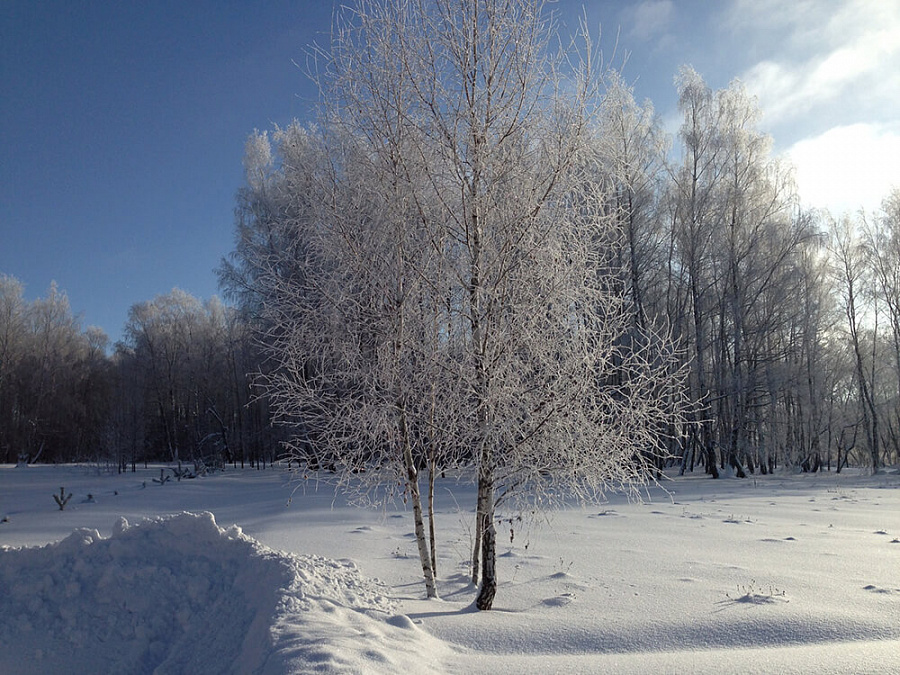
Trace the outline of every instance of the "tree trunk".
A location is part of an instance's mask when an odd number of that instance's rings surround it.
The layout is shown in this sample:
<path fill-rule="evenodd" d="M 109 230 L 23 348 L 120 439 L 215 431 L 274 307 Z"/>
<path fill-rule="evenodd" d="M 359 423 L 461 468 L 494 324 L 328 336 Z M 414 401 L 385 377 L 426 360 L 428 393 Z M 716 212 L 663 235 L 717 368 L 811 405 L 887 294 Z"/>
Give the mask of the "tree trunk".
<path fill-rule="evenodd" d="M 418 481 L 418 471 L 415 464 L 410 443 L 405 411 L 401 405 L 399 423 L 403 446 L 403 457 L 408 479 L 408 487 L 413 505 L 413 509 L 415 532 L 419 556 L 425 582 L 427 598 L 436 598 L 437 594 L 432 560 L 425 532 L 424 521 Z"/>
<path fill-rule="evenodd" d="M 475 523 L 476 523 L 472 556 L 472 573 L 471 580 L 473 584 L 478 585 L 480 576 L 480 556 L 482 541 L 482 525 L 483 515 L 482 500 L 479 495 L 477 502 Z"/>
<path fill-rule="evenodd" d="M 434 577 L 438 575 L 437 569 L 436 552 L 436 538 L 434 514 L 434 494 L 435 474 L 436 464 L 434 456 L 432 454 L 429 467 L 428 495 L 429 527 L 429 534 L 431 561 L 431 566 Z"/>
<path fill-rule="evenodd" d="M 482 562 L 481 571 L 481 586 L 476 601 L 476 607 L 480 610 L 491 610 L 497 587 L 496 570 L 496 532 L 493 521 L 493 491 L 492 478 L 480 476 L 478 489 L 479 497 L 479 503 L 483 503 L 485 507 L 481 515 L 480 519 Z"/>
<path fill-rule="evenodd" d="M 413 505 L 416 539 L 426 587 L 426 597 L 431 598 L 437 598 L 437 593 L 434 572 L 432 566 L 428 543 L 426 539 L 422 509 L 418 483 L 417 472 L 414 467 L 408 467 L 408 474 L 410 481 L 410 491 Z"/>

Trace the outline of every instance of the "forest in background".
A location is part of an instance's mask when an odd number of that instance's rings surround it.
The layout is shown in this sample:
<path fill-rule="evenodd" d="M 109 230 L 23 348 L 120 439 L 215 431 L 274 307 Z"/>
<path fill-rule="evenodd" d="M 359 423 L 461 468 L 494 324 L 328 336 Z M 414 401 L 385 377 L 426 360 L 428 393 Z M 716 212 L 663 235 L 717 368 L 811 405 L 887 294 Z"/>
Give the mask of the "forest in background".
<path fill-rule="evenodd" d="M 23 287 L 14 277 L 0 277 L 0 461 L 58 462 L 87 461 L 111 464 L 122 471 L 146 461 L 188 461 L 220 466 L 225 462 L 271 462 L 278 452 L 264 402 L 252 397 L 252 374 L 259 366 L 258 352 L 238 311 L 213 298 L 205 302 L 177 289 L 131 308 L 121 341 L 111 346 L 105 332 L 93 326 L 82 331 L 65 294 L 52 284 L 47 296 L 29 303 L 23 300 Z"/>
<path fill-rule="evenodd" d="M 847 464 L 877 467 L 900 462 L 900 189 L 886 195 L 880 212 L 840 215 L 801 209 L 788 165 L 771 154 L 771 140 L 757 129 L 759 110 L 739 82 L 713 92 L 691 68 L 683 68 L 676 79 L 683 127 L 674 140 L 664 133 L 650 103 L 637 104 L 629 87 L 613 76 L 604 87 L 591 169 L 605 187 L 603 207 L 616 235 L 595 243 L 629 308 L 635 327 L 671 331 L 689 373 L 687 384 L 692 418 L 672 444 L 670 462 L 714 475 L 727 466 L 740 475 L 782 467 L 838 470 Z M 18 280 L 0 275 L 0 462 L 94 461 L 127 469 L 146 461 L 265 464 L 278 459 L 286 432 L 274 423 L 264 392 L 254 387 L 255 375 L 270 368 L 264 344 L 268 332 L 253 285 L 253 261 L 261 250 L 291 250 L 259 210 L 280 207 L 254 174 L 264 167 L 252 155 L 264 134 L 253 134 L 248 142 L 248 181 L 237 198 L 235 254 L 219 270 L 223 295 L 235 304 L 200 300 L 177 290 L 131 307 L 121 342 L 111 345 L 100 328 L 82 329 L 63 292 L 52 285 L 45 297 L 28 303 Z M 289 137 L 286 129 L 272 134 L 276 144 Z"/>

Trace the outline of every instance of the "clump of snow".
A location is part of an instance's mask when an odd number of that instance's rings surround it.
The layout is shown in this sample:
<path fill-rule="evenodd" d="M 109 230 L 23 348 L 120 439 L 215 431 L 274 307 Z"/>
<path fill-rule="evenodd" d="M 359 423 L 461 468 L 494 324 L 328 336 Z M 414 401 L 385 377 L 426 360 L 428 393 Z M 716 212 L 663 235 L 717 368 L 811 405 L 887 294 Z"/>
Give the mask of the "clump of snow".
<path fill-rule="evenodd" d="M 79 528 L 60 542 L 33 548 L 3 548 L 0 552 L 0 644 L 16 646 L 0 651 L 0 672 L 31 673 L 68 672 L 118 673 L 263 673 L 312 672 L 320 668 L 393 672 L 403 667 L 404 654 L 430 638 L 403 619 L 391 618 L 395 606 L 383 584 L 362 576 L 352 562 L 278 552 L 243 534 L 239 527 L 219 528 L 209 511 L 148 519 L 133 526 L 120 517 L 108 539 L 95 529 Z"/>

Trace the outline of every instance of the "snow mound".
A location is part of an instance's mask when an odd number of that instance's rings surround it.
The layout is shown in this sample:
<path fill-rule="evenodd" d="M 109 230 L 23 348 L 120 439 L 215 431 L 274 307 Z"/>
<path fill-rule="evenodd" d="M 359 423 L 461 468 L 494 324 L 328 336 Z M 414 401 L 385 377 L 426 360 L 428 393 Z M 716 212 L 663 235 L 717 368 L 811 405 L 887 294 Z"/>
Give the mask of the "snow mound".
<path fill-rule="evenodd" d="M 394 604 L 383 585 L 360 574 L 352 562 L 273 551 L 242 533 L 239 527 L 220 528 L 209 512 L 149 519 L 133 526 L 121 517 L 107 539 L 96 530 L 80 528 L 60 542 L 37 548 L 0 548 L 0 643 L 17 648 L 0 650 L 0 672 L 33 673 L 78 672 L 107 673 L 296 673 L 344 670 L 373 673 L 423 669 L 422 653 L 434 653 L 442 646 L 407 620 L 393 617 Z"/>

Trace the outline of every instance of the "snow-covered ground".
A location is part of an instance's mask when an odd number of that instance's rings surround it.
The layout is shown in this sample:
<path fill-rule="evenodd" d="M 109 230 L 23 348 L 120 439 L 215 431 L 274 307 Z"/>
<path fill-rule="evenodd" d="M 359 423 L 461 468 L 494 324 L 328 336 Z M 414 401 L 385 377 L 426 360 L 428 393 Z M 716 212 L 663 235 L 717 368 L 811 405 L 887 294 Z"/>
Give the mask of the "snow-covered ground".
<path fill-rule="evenodd" d="M 474 493 L 469 485 L 444 479 L 437 485 L 440 601 L 425 601 L 410 514 L 401 509 L 363 510 L 351 507 L 324 484 L 293 485 L 285 470 L 233 470 L 193 480 L 156 484 L 160 468 L 113 476 L 89 466 L 0 468 L 0 673 L 304 673 L 308 672 L 413 673 L 890 673 L 900 672 L 900 474 L 783 475 L 713 481 L 699 475 L 671 480 L 636 504 L 613 495 L 603 507 L 565 509 L 535 520 L 527 514 L 500 527 L 499 591 L 493 612 L 476 612 L 466 564 L 472 544 Z M 52 498 L 62 486 L 73 495 L 62 512 Z"/>

